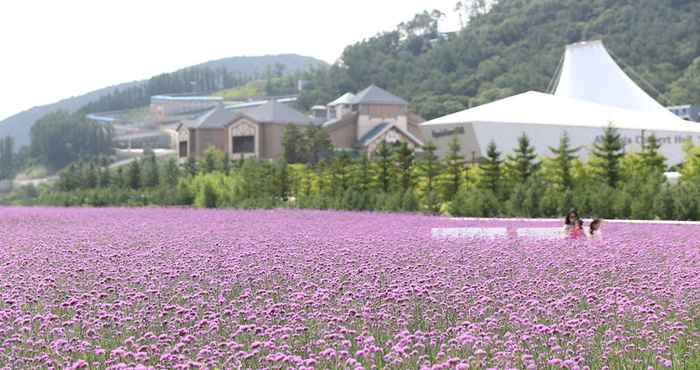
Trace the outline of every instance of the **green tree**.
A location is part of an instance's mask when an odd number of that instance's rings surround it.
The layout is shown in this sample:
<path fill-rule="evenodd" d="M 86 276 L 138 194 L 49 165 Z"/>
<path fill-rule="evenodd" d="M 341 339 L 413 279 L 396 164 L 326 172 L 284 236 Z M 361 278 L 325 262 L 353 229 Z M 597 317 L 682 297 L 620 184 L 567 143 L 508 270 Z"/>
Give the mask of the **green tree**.
<path fill-rule="evenodd" d="M 514 151 L 513 155 L 507 157 L 507 165 L 513 172 L 515 176 L 515 180 L 520 184 L 524 184 L 531 176 L 537 167 L 535 149 L 530 143 L 529 139 L 524 132 L 518 139 L 518 146 Z"/>
<path fill-rule="evenodd" d="M 384 193 L 388 193 L 390 189 L 392 164 L 391 161 L 392 154 L 390 148 L 385 141 L 382 141 L 377 148 L 376 155 L 379 169 L 378 174 L 378 179 L 379 187 Z"/>
<path fill-rule="evenodd" d="M 101 188 L 107 188 L 111 186 L 112 184 L 112 177 L 109 166 L 103 166 L 101 170 L 99 170 L 98 187 Z"/>
<path fill-rule="evenodd" d="M 444 191 L 446 200 L 452 200 L 459 191 L 462 183 L 463 177 L 464 158 L 461 153 L 461 145 L 459 144 L 458 137 L 455 135 L 449 145 L 447 154 L 444 160 L 444 166 L 446 170 L 445 176 Z"/>
<path fill-rule="evenodd" d="M 223 162 L 223 152 L 215 147 L 211 146 L 205 150 L 204 158 L 203 162 L 201 166 L 203 173 L 211 173 L 220 170 L 220 166 Z"/>
<path fill-rule="evenodd" d="M 141 168 L 140 164 L 138 160 L 134 160 L 128 164 L 128 168 L 126 174 L 126 184 L 129 188 L 134 189 L 139 189 L 141 186 Z"/>
<path fill-rule="evenodd" d="M 430 212 L 434 212 L 438 211 L 439 205 L 435 184 L 436 179 L 441 172 L 441 164 L 435 152 L 437 148 L 434 143 L 428 141 L 423 148 L 424 153 L 418 164 L 419 172 L 424 181 L 424 202 L 427 208 Z"/>
<path fill-rule="evenodd" d="M 414 151 L 410 148 L 406 142 L 401 142 L 395 154 L 397 163 L 400 188 L 404 194 L 413 188 L 413 167 L 415 156 Z"/>
<path fill-rule="evenodd" d="M 7 179 L 14 177 L 16 168 L 16 160 L 14 152 L 14 139 L 9 136 L 4 138 L 0 138 L 0 180 Z"/>
<path fill-rule="evenodd" d="M 197 175 L 198 169 L 197 162 L 195 158 L 193 156 L 189 156 L 186 161 L 184 165 L 184 170 L 187 176 L 193 177 Z"/>
<path fill-rule="evenodd" d="M 142 185 L 145 187 L 156 187 L 160 184 L 159 172 L 159 168 L 156 157 L 154 154 L 146 157 L 144 161 L 143 168 L 143 176 Z"/>
<path fill-rule="evenodd" d="M 300 163 L 304 162 L 304 150 L 303 146 L 305 145 L 302 133 L 296 125 L 290 124 L 285 127 L 282 140 L 284 159 L 289 163 Z"/>
<path fill-rule="evenodd" d="M 501 167 L 502 161 L 500 158 L 501 154 L 497 149 L 495 142 L 492 140 L 487 147 L 486 159 L 479 166 L 482 172 L 482 177 L 480 183 L 483 187 L 490 190 L 494 194 L 498 194 L 500 189 L 501 173 Z"/>
<path fill-rule="evenodd" d="M 96 168 L 93 162 L 90 162 L 84 169 L 83 179 L 82 184 L 84 188 L 91 189 L 96 188 L 98 179 L 97 172 Z"/>
<path fill-rule="evenodd" d="M 661 145 L 654 134 L 651 134 L 644 142 L 643 149 L 640 155 L 642 164 L 648 173 L 661 174 L 665 171 L 665 159 L 659 152 Z"/>
<path fill-rule="evenodd" d="M 571 173 L 573 160 L 576 159 L 576 154 L 580 149 L 580 147 L 572 148 L 570 144 L 570 140 L 568 135 L 565 131 L 561 136 L 559 145 L 557 148 L 549 147 L 549 149 L 554 155 L 553 161 L 556 170 L 559 183 L 566 189 L 571 189 L 573 184 L 572 175 Z"/>
<path fill-rule="evenodd" d="M 320 160 L 328 157 L 332 153 L 333 147 L 328 132 L 323 128 L 313 125 L 307 125 L 304 134 L 304 141 L 306 145 L 303 156 L 311 164 L 315 164 Z"/>
<path fill-rule="evenodd" d="M 168 187 L 173 187 L 177 186 L 180 174 L 180 170 L 178 166 L 177 159 L 173 158 L 169 158 L 164 167 L 163 180 L 163 184 Z"/>
<path fill-rule="evenodd" d="M 356 167 L 356 176 L 355 174 L 356 182 L 355 180 L 356 186 L 360 192 L 364 193 L 368 192 L 371 186 L 373 177 L 372 164 L 366 151 L 362 151 L 360 158 Z"/>
<path fill-rule="evenodd" d="M 283 201 L 287 201 L 289 195 L 291 190 L 291 183 L 287 161 L 282 159 L 277 161 L 274 169 L 274 196 Z"/>
<path fill-rule="evenodd" d="M 604 129 L 600 142 L 594 144 L 594 149 L 592 153 L 592 165 L 596 168 L 599 175 L 610 187 L 615 188 L 620 179 L 620 171 L 619 167 L 620 161 L 624 154 L 623 152 L 624 146 L 621 137 L 616 128 L 611 125 Z"/>

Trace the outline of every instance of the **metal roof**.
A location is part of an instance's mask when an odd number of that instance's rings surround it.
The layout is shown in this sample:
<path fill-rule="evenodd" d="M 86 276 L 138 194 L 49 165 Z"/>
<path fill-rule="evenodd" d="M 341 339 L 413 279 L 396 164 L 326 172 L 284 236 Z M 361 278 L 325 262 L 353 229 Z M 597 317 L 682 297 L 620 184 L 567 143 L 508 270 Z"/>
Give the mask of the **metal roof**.
<path fill-rule="evenodd" d="M 282 103 L 272 100 L 260 106 L 244 111 L 245 115 L 250 117 L 259 122 L 270 123 L 289 124 L 289 123 L 306 125 L 312 123 L 311 118 L 292 108 Z"/>
<path fill-rule="evenodd" d="M 370 85 L 369 87 L 356 94 L 354 98 L 351 100 L 351 104 L 373 104 L 396 105 L 408 105 L 408 103 L 403 99 L 390 93 L 389 92 L 374 85 Z"/>
<path fill-rule="evenodd" d="M 384 122 L 374 127 L 369 131 L 362 136 L 357 142 L 363 146 L 367 146 L 378 137 L 389 130 L 394 129 L 398 131 L 405 136 L 412 140 L 416 145 L 423 146 L 423 142 L 414 135 L 398 126 L 397 126 L 392 123 Z"/>
<path fill-rule="evenodd" d="M 179 96 L 159 95 L 151 96 L 151 99 L 165 100 L 182 101 L 210 101 L 214 102 L 219 101 L 223 101 L 223 97 L 207 96 Z"/>
<path fill-rule="evenodd" d="M 191 127 L 202 128 L 222 128 L 241 116 L 242 113 L 231 110 L 225 108 L 222 103 L 213 108 L 195 120 Z"/>

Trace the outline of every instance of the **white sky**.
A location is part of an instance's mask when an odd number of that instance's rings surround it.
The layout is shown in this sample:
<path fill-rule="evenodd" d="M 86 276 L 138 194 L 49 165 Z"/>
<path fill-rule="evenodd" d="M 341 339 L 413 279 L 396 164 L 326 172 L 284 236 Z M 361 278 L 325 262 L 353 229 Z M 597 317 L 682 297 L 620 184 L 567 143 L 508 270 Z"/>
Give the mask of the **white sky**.
<path fill-rule="evenodd" d="M 316 57 L 331 63 L 337 59 L 345 46 L 383 31 L 394 29 L 396 25 L 423 10 L 438 9 L 449 15 L 440 28 L 454 30 L 460 22 L 452 10 L 457 0 L 342 0 L 308 1 L 234 0 L 225 1 L 205 0 L 44 0 L 5 1 L 0 10 L 0 120 L 33 106 L 46 104 L 108 86 L 149 77 L 206 61 L 231 56 L 294 53 Z"/>

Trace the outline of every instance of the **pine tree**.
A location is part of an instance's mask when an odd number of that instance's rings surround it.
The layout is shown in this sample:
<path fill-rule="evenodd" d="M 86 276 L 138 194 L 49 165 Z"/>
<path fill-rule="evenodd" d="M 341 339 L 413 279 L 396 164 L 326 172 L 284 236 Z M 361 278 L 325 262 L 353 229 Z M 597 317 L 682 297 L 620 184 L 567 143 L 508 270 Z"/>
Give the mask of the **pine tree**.
<path fill-rule="evenodd" d="M 565 189 L 569 189 L 572 187 L 573 183 L 571 171 L 572 167 L 572 161 L 577 158 L 575 154 L 580 150 L 580 147 L 572 148 L 570 144 L 570 140 L 567 133 L 565 131 L 560 139 L 560 143 L 557 148 L 549 147 L 549 149 L 554 155 L 554 160 L 560 183 Z"/>
<path fill-rule="evenodd" d="M 159 167 L 155 155 L 149 155 L 144 162 L 143 171 L 143 179 L 142 183 L 144 187 L 157 187 L 159 184 Z"/>
<path fill-rule="evenodd" d="M 278 160 L 274 169 L 274 182 L 275 196 L 283 201 L 287 201 L 290 191 L 291 187 L 287 161 L 283 159 Z"/>
<path fill-rule="evenodd" d="M 445 158 L 444 157 L 446 171 L 445 194 L 445 199 L 452 200 L 456 195 L 459 192 L 462 181 L 463 174 L 464 158 L 461 153 L 461 145 L 459 144 L 458 137 L 455 135 L 450 143 L 448 147 L 448 152 Z"/>
<path fill-rule="evenodd" d="M 370 189 L 373 177 L 371 163 L 367 152 L 363 151 L 362 153 L 356 169 L 356 186 L 360 192 L 365 193 Z"/>
<path fill-rule="evenodd" d="M 134 189 L 139 189 L 141 186 L 141 168 L 140 164 L 138 160 L 133 160 L 129 165 L 127 170 L 126 177 L 126 184 L 129 188 Z"/>
<path fill-rule="evenodd" d="M 659 152 L 661 145 L 654 134 L 651 134 L 644 142 L 643 149 L 640 155 L 642 160 L 642 164 L 648 173 L 653 174 L 662 174 L 665 170 L 665 159 Z"/>
<path fill-rule="evenodd" d="M 97 171 L 94 163 L 90 162 L 88 166 L 85 168 L 84 173 L 82 184 L 86 189 L 92 189 L 97 187 Z"/>
<path fill-rule="evenodd" d="M 592 155 L 594 159 L 592 163 L 599 173 L 602 178 L 610 187 L 615 188 L 620 179 L 620 175 L 619 164 L 620 160 L 624 154 L 623 152 L 624 146 L 619 133 L 612 125 L 605 128 L 600 143 L 595 143 Z"/>
<path fill-rule="evenodd" d="M 228 176 L 230 174 L 231 170 L 231 160 L 228 151 L 224 154 L 223 160 L 222 167 L 221 167 L 224 174 Z"/>
<path fill-rule="evenodd" d="M 501 165 L 502 161 L 500 158 L 501 154 L 497 149 L 495 142 L 493 140 L 488 144 L 486 156 L 486 160 L 478 166 L 483 173 L 481 183 L 484 188 L 491 190 L 493 194 L 497 194 L 500 186 L 501 170 Z"/>
<path fill-rule="evenodd" d="M 530 143 L 529 139 L 524 132 L 518 139 L 518 146 L 514 151 L 514 155 L 507 157 L 507 164 L 513 171 L 515 175 L 515 180 L 520 184 L 525 183 L 533 173 L 537 167 L 535 149 Z"/>
<path fill-rule="evenodd" d="M 296 125 L 290 124 L 285 127 L 282 140 L 284 159 L 289 163 L 300 163 L 304 161 L 302 153 L 303 151 L 303 145 L 302 134 Z"/>
<path fill-rule="evenodd" d="M 379 187 L 384 193 L 388 193 L 390 188 L 391 172 L 391 150 L 385 141 L 382 141 L 379 146 L 376 152 L 377 159 L 379 168 L 378 179 Z"/>
<path fill-rule="evenodd" d="M 398 168 L 399 182 L 403 194 L 413 188 L 413 176 L 412 172 L 415 156 L 414 151 L 410 148 L 406 142 L 401 142 L 397 151 L 396 152 L 396 160 Z"/>
<path fill-rule="evenodd" d="M 349 153 L 346 151 L 341 151 L 333 160 L 330 167 L 331 183 L 331 192 L 334 197 L 344 193 L 348 189 L 350 177 L 349 174 L 349 170 L 351 159 Z"/>
<path fill-rule="evenodd" d="M 166 186 L 171 187 L 176 187 L 178 180 L 180 171 L 177 162 L 176 158 L 170 158 L 166 163 L 164 168 L 163 181 L 162 183 Z"/>
<path fill-rule="evenodd" d="M 425 178 L 425 193 L 433 193 L 435 190 L 435 180 L 441 171 L 441 164 L 435 152 L 437 148 L 435 144 L 429 141 L 423 148 L 424 154 L 422 158 L 419 162 L 420 175 Z"/>
<path fill-rule="evenodd" d="M 203 162 L 202 167 L 204 173 L 212 173 L 218 169 L 217 163 L 221 161 L 217 160 L 218 155 L 217 155 L 219 151 L 213 146 L 208 148 L 205 152 L 205 157 Z"/>

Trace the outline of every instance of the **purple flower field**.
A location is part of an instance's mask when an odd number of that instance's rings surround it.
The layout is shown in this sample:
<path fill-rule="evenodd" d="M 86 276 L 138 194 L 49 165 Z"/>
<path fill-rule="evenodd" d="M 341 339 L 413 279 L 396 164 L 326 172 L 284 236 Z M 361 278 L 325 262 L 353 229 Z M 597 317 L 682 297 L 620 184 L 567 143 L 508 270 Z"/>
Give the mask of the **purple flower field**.
<path fill-rule="evenodd" d="M 427 216 L 287 210 L 249 211 L 170 209 L 74 209 L 0 208 L 0 365 L 9 368 L 124 368 L 383 369 L 483 369 L 595 369 L 700 368 L 700 226 L 604 224 L 605 242 L 514 239 L 431 239 L 431 228 L 470 226 L 558 226 L 541 222 L 459 221 Z"/>

